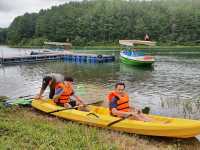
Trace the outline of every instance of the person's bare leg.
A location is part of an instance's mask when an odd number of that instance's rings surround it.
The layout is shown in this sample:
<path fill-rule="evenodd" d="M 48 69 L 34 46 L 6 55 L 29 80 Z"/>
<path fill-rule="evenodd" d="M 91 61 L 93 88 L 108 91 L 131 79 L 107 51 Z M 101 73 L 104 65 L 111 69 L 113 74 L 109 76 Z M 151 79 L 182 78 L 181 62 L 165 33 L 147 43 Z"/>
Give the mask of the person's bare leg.
<path fill-rule="evenodd" d="M 87 106 L 85 106 L 79 105 L 78 108 L 78 110 L 83 111 L 89 112 L 89 110 Z"/>
<path fill-rule="evenodd" d="M 169 121 L 159 121 L 145 115 L 145 114 L 142 113 L 140 114 L 142 118 L 145 118 L 143 119 L 149 122 L 154 122 L 158 123 L 165 124 L 169 123 Z"/>
<path fill-rule="evenodd" d="M 67 103 L 65 103 L 64 106 L 66 108 L 71 108 L 71 105 Z"/>
<path fill-rule="evenodd" d="M 142 121 L 149 122 L 154 122 L 162 124 L 166 124 L 170 122 L 168 121 L 159 121 L 155 120 L 152 118 L 145 115 L 141 113 L 142 114 L 132 113 L 132 117 L 131 115 L 130 119 Z"/>
<path fill-rule="evenodd" d="M 152 120 L 148 118 L 141 116 L 140 114 L 132 113 L 131 119 L 142 121 L 149 122 L 153 121 Z"/>
<path fill-rule="evenodd" d="M 147 116 L 142 113 L 141 113 L 139 114 L 138 114 L 144 121 L 149 122 L 153 122 L 155 120 L 153 119 L 152 118 Z"/>

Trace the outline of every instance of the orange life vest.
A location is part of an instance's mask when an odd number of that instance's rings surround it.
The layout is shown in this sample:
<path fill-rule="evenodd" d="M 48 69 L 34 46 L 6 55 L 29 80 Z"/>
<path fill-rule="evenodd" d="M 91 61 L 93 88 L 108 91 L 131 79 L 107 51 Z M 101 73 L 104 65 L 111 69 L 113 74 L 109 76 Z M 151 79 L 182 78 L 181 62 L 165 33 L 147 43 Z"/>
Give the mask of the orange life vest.
<path fill-rule="evenodd" d="M 109 103 L 109 105 L 114 97 L 120 98 L 117 100 L 117 108 L 115 108 L 119 111 L 128 112 L 130 111 L 129 102 L 129 97 L 127 93 L 124 93 L 124 96 L 120 96 L 119 94 L 114 91 L 111 91 L 108 96 Z M 111 113 L 111 109 L 110 107 L 110 111 Z"/>
<path fill-rule="evenodd" d="M 55 88 L 55 89 L 60 88 L 64 90 L 64 91 L 60 96 L 58 100 L 58 103 L 62 104 L 67 103 L 70 101 L 70 96 L 73 95 L 73 90 L 72 86 L 68 84 L 69 85 L 65 85 L 65 84 L 61 82 L 57 84 Z"/>

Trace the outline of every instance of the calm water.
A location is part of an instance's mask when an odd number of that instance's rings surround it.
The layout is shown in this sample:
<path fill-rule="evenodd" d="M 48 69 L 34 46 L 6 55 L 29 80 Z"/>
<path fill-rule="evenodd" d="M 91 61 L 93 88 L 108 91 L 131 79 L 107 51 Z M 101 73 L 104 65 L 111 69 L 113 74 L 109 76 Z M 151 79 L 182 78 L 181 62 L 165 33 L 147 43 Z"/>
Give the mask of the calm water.
<path fill-rule="evenodd" d="M 15 97 L 34 94 L 38 92 L 41 85 L 42 78 L 46 73 L 55 72 L 71 76 L 75 78 L 75 87 L 77 91 L 77 95 L 81 95 L 86 101 L 105 100 L 107 92 L 113 89 L 114 84 L 118 81 L 124 81 L 126 84 L 126 91 L 130 94 L 131 102 L 133 106 L 143 107 L 148 106 L 151 108 L 151 113 L 178 117 L 200 119 L 200 64 L 200 55 L 180 55 L 160 55 L 156 56 L 156 62 L 153 68 L 138 68 L 132 67 L 122 64 L 117 61 L 113 63 L 103 64 L 77 64 L 66 62 L 54 62 L 31 64 L 17 65 L 0 67 L 0 95 L 4 95 L 12 97 Z M 9 47 L 0 46 L 0 55 L 8 56 L 17 55 L 23 55 L 28 53 L 32 50 L 15 49 L 7 48 Z M 107 53 L 114 54 L 113 51 Z M 118 52 L 114 53 L 118 57 Z M 91 53 L 95 53 L 94 51 L 90 51 Z"/>

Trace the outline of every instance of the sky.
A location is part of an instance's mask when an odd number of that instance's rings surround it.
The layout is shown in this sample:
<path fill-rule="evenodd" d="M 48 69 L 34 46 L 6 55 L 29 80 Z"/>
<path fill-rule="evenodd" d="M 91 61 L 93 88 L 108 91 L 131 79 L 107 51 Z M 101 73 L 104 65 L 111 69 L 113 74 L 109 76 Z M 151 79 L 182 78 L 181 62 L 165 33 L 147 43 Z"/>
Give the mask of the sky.
<path fill-rule="evenodd" d="M 22 15 L 27 12 L 30 13 L 35 12 L 39 12 L 40 9 L 44 9 L 51 8 L 51 6 L 59 5 L 70 1 L 79 1 L 77 0 L 0 0 L 0 28 L 5 28 L 9 26 L 14 19 L 16 17 Z"/>

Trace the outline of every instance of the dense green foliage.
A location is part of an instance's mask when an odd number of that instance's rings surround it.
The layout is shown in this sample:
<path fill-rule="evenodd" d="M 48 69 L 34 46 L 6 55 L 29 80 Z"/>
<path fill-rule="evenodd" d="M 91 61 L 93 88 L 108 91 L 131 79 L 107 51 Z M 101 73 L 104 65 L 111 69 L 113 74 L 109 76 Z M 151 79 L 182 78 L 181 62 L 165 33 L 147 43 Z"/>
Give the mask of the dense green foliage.
<path fill-rule="evenodd" d="M 36 28 L 36 20 L 38 16 L 35 13 L 31 14 L 30 14 L 27 13 L 22 16 L 17 17 L 12 23 L 8 30 L 8 40 L 9 44 L 13 45 L 16 44 L 25 44 L 29 39 L 34 37 Z"/>
<path fill-rule="evenodd" d="M 81 2 L 71 2 L 45 10 L 41 10 L 39 13 L 27 14 L 18 17 L 13 21 L 8 30 L 8 40 L 9 44 L 14 45 L 18 44 L 19 45 L 30 44 L 34 45 L 41 44 L 44 40 L 65 42 L 66 40 L 71 42 L 76 45 L 93 45 L 97 43 L 116 43 L 120 39 L 143 39 L 145 34 L 148 33 L 151 39 L 160 43 L 181 44 L 195 44 L 200 43 L 199 35 L 200 35 L 200 0 L 157 0 L 147 1 L 131 0 L 127 1 L 123 0 L 85 0 Z"/>
<path fill-rule="evenodd" d="M 7 29 L 4 29 L 0 28 L 0 44 L 5 44 L 6 43 L 7 35 Z"/>

